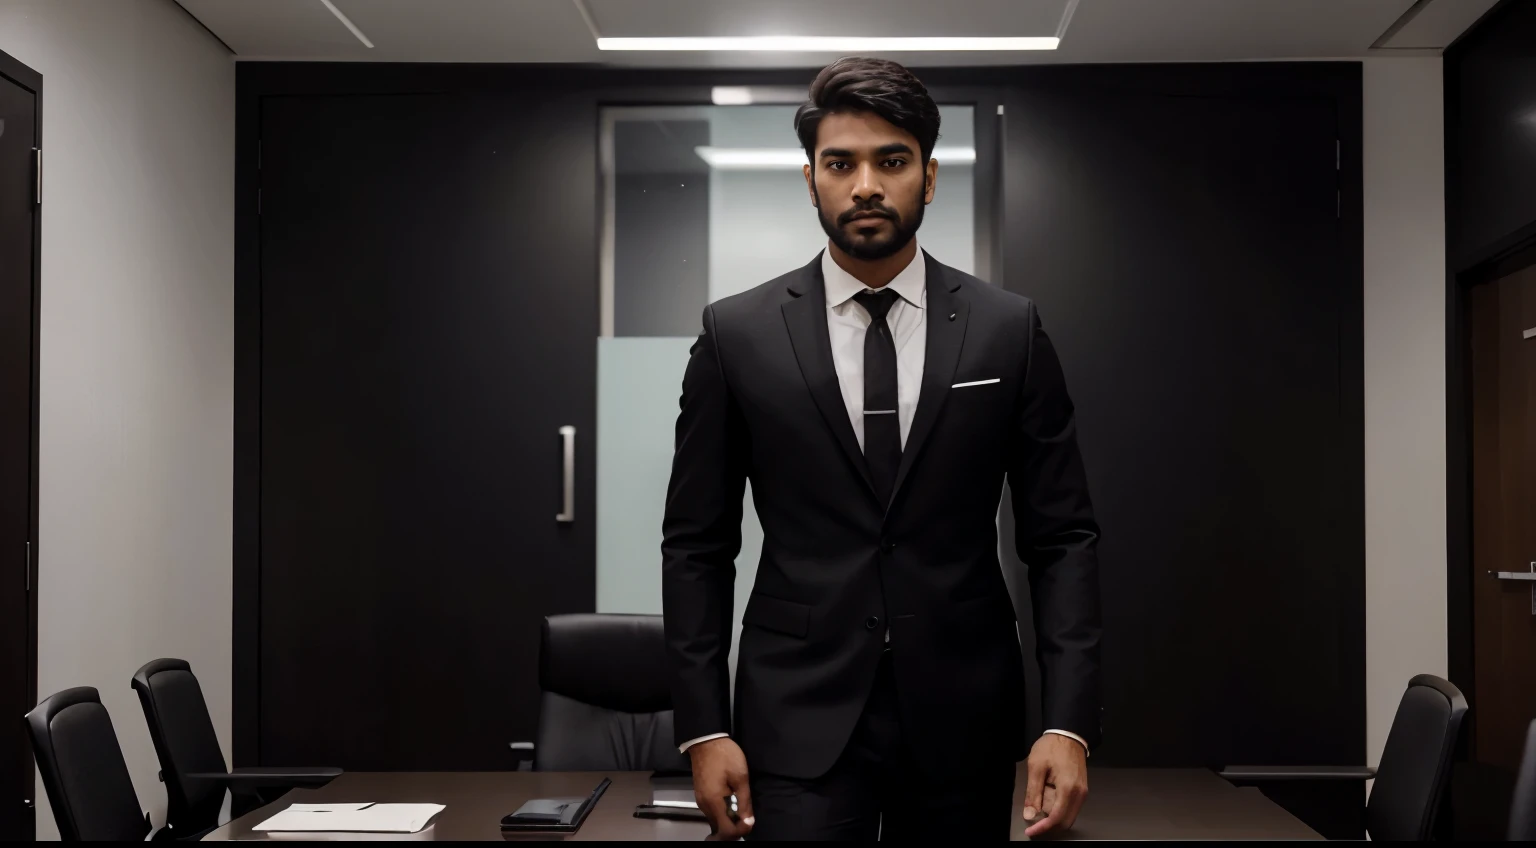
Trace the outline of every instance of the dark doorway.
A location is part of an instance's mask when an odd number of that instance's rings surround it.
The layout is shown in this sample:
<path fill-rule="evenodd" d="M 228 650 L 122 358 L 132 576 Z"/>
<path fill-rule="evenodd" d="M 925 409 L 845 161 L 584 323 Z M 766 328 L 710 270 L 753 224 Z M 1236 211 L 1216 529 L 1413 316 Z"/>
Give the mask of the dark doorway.
<path fill-rule="evenodd" d="M 6 717 L 0 724 L 0 841 L 33 839 L 33 767 L 29 743 L 20 717 L 35 704 L 36 616 L 32 589 L 36 584 L 34 565 L 36 552 L 37 332 L 40 230 L 39 191 L 41 76 L 0 52 L 0 714 Z"/>
<path fill-rule="evenodd" d="M 514 767 L 509 742 L 532 739 L 537 717 L 539 626 L 544 615 L 591 610 L 594 602 L 593 463 L 597 319 L 596 158 L 592 103 L 549 90 L 518 95 L 269 96 L 261 105 L 260 268 L 259 762 L 317 763 L 357 770 L 493 770 Z M 573 427 L 574 463 L 567 472 L 563 428 Z"/>
<path fill-rule="evenodd" d="M 1480 773 L 1499 787 L 1491 790 L 1506 804 L 1529 724 L 1536 712 L 1536 574 L 1536 264 L 1469 289 L 1471 417 L 1472 555 L 1473 706 L 1475 713 L 1470 754 Z"/>

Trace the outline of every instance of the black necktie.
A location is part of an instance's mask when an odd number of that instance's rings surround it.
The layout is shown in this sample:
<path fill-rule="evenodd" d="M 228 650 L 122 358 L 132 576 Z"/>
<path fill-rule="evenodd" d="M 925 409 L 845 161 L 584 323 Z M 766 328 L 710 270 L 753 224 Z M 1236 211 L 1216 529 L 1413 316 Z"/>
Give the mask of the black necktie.
<path fill-rule="evenodd" d="M 853 298 L 870 314 L 871 322 L 866 332 L 864 346 L 864 455 L 877 494 L 883 506 L 889 504 L 902 453 L 898 407 L 897 358 L 893 335 L 885 318 L 899 296 L 894 290 L 860 292 Z"/>

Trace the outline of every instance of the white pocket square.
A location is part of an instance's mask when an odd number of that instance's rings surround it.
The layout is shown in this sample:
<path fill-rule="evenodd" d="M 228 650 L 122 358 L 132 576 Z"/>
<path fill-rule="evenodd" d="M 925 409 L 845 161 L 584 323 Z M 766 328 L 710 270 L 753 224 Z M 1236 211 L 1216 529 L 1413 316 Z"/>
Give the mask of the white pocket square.
<path fill-rule="evenodd" d="M 1000 378 L 987 379 L 953 384 L 951 388 L 954 389 L 994 384 L 1000 382 Z"/>

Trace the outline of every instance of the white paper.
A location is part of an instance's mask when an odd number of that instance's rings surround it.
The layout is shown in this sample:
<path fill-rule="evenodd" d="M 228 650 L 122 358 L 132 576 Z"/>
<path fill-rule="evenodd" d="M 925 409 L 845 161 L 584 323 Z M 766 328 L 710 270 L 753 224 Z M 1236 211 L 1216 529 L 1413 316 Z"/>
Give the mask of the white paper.
<path fill-rule="evenodd" d="M 407 833 L 414 833 L 424 829 L 434 815 L 446 808 L 441 804 L 372 804 L 348 803 L 344 804 L 294 804 L 254 827 L 255 831 L 302 832 Z"/>
<path fill-rule="evenodd" d="M 287 811 L 296 812 L 354 812 L 369 807 L 375 806 L 374 802 L 364 802 L 362 803 L 327 804 L 291 804 Z"/>

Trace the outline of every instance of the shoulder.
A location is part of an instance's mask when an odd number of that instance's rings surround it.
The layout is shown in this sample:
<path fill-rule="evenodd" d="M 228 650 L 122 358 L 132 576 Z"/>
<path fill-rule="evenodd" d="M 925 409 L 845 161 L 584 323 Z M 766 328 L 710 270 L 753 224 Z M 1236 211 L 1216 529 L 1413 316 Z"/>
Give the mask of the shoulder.
<path fill-rule="evenodd" d="M 941 266 L 945 278 L 952 289 L 958 284 L 957 293 L 970 301 L 974 310 L 982 310 L 1006 319 L 1027 319 L 1034 314 L 1036 306 L 1030 298 L 984 281 L 972 275 L 948 266 Z"/>
<path fill-rule="evenodd" d="M 805 271 L 802 267 L 749 289 L 714 301 L 706 308 L 716 323 L 733 323 L 758 317 L 768 314 L 778 321 L 778 306 L 794 297 L 789 291 L 792 284 L 800 280 Z"/>

